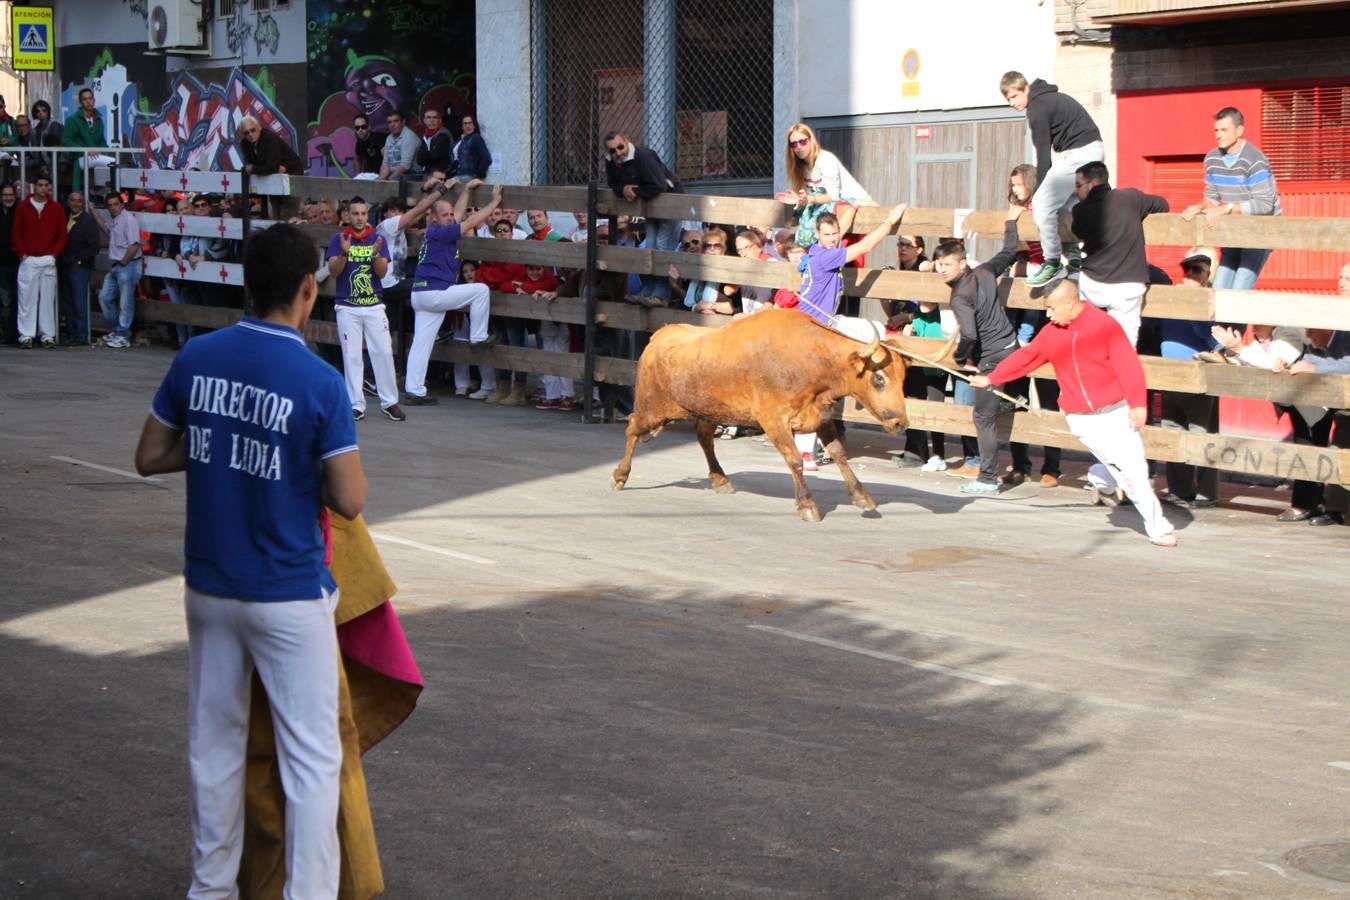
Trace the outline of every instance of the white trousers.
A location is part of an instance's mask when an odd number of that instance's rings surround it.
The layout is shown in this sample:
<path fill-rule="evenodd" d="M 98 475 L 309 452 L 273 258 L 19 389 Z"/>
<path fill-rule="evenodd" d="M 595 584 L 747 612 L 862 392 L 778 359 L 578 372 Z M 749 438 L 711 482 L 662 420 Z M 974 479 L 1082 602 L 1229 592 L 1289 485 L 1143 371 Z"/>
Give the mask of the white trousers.
<path fill-rule="evenodd" d="M 32 339 L 36 334 L 43 339 L 57 339 L 57 273 L 55 256 L 28 256 L 20 262 L 17 274 L 18 299 L 17 308 L 17 321 L 19 337 Z"/>
<path fill-rule="evenodd" d="M 453 369 L 456 392 L 467 391 L 470 381 L 470 363 L 455 363 Z M 480 388 L 490 393 L 496 390 L 496 369 L 491 367 L 479 367 L 480 377 Z M 452 330 L 453 340 L 465 342 L 469 341 L 469 326 L 467 317 L 461 317 Z"/>
<path fill-rule="evenodd" d="M 245 769 L 252 672 L 256 668 L 270 700 L 280 773 L 285 797 L 285 862 L 287 878 L 283 896 L 289 900 L 336 897 L 340 872 L 337 820 L 342 753 L 338 725 L 338 649 L 333 618 L 337 595 L 305 601 L 247 602 L 204 595 L 187 587 L 185 595 L 189 642 L 188 748 L 191 779 L 190 816 L 193 843 L 190 900 L 239 897 L 236 883 L 243 845 Z"/>
<path fill-rule="evenodd" d="M 411 293 L 411 305 L 415 313 L 414 337 L 410 348 L 405 376 L 405 388 L 408 393 L 419 397 L 426 395 L 425 376 L 432 349 L 446 312 L 469 307 L 470 343 L 481 343 L 487 339 L 490 302 L 489 287 L 483 284 L 462 284 L 438 290 L 416 290 Z"/>
<path fill-rule="evenodd" d="M 1074 190 L 1076 169 L 1090 161 L 1104 161 L 1104 148 L 1102 142 L 1098 141 L 1059 154 L 1032 197 L 1032 210 L 1033 218 L 1040 232 L 1040 242 L 1046 263 L 1059 265 L 1063 250 L 1059 230 L 1059 216 L 1062 211 L 1070 209 L 1078 202 Z"/>
<path fill-rule="evenodd" d="M 1153 540 L 1174 531 L 1165 517 L 1148 475 L 1148 465 L 1140 435 L 1130 427 L 1128 405 L 1124 400 L 1098 411 L 1082 414 L 1065 413 L 1066 422 L 1070 430 L 1094 455 L 1106 469 L 1095 466 L 1089 471 L 1089 481 L 1101 490 L 1113 491 L 1117 485 L 1121 487 L 1143 519 L 1146 533 Z"/>
<path fill-rule="evenodd" d="M 1080 295 L 1093 305 L 1103 310 L 1120 324 L 1132 346 L 1136 346 L 1140 327 L 1142 306 L 1147 287 L 1141 283 L 1120 283 L 1112 284 L 1097 282 L 1085 273 L 1080 273 L 1078 285 Z"/>
<path fill-rule="evenodd" d="M 570 352 L 571 338 L 570 326 L 566 323 L 549 321 L 540 321 L 539 326 L 539 338 L 542 350 L 550 352 L 565 353 Z M 542 375 L 542 382 L 546 399 L 554 400 L 574 396 L 574 384 L 571 378 L 552 375 Z"/>
<path fill-rule="evenodd" d="M 362 358 L 363 339 L 370 358 L 381 407 L 387 408 L 398 403 L 399 396 L 389 326 L 384 304 L 368 307 L 336 306 L 336 323 L 342 349 L 345 379 L 352 409 L 365 411 L 366 402 L 362 385 L 364 369 Z"/>

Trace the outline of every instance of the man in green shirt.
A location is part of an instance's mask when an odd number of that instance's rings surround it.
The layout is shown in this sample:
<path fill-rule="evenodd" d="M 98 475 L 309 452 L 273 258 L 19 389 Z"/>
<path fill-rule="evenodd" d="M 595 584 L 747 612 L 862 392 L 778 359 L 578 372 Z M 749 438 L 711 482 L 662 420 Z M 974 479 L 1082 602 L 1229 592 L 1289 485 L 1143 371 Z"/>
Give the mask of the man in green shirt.
<path fill-rule="evenodd" d="M 107 147 L 105 126 L 101 116 L 93 105 L 95 101 L 93 91 L 87 87 L 78 92 L 79 109 L 72 113 L 65 121 L 62 138 L 64 144 L 68 147 L 100 148 Z M 83 159 L 75 156 L 75 163 L 72 190 L 83 190 Z"/>

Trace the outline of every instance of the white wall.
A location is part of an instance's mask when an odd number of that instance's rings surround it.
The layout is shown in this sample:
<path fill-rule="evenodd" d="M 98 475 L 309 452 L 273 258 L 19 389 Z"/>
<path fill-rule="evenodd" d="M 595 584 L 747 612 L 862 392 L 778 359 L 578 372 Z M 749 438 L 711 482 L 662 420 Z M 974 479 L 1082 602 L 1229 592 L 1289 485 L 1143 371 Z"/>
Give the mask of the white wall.
<path fill-rule="evenodd" d="M 1001 104 L 998 80 L 1006 70 L 1019 69 L 1030 79 L 1052 76 L 1056 45 L 1053 0 L 791 0 L 797 8 L 799 35 L 799 111 L 802 118 L 987 107 Z M 902 57 L 909 47 L 919 52 L 918 96 L 903 97 Z"/>
<path fill-rule="evenodd" d="M 532 180 L 531 153 L 531 17 L 530 0 L 493 0 L 489 3 L 479 1 L 476 10 L 477 115 L 484 128 L 484 137 L 494 158 L 488 180 L 514 184 L 530 184 Z"/>

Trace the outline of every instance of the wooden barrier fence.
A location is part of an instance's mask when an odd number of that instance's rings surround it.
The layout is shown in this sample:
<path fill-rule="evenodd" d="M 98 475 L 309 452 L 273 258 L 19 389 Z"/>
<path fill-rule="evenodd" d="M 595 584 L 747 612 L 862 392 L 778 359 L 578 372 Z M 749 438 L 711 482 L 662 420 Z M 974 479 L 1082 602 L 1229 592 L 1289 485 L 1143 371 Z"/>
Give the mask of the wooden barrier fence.
<path fill-rule="evenodd" d="M 494 315 L 589 326 L 591 353 L 548 353 L 537 349 L 499 346 L 484 349 L 453 341 L 435 347 L 432 359 L 571 377 L 589 384 L 633 385 L 637 362 L 595 353 L 595 328 L 649 332 L 676 321 L 717 328 L 728 324 L 730 317 L 698 315 L 683 309 L 581 297 L 541 302 L 524 295 L 492 294 Z M 685 278 L 795 290 L 801 277 L 787 264 L 595 244 L 592 226 L 592 245 L 466 237 L 460 244 L 460 257 L 585 270 L 591 291 L 608 276 L 627 278 L 627 272 L 662 277 L 673 263 Z M 1143 434 L 1149 458 L 1254 474 L 1350 485 L 1350 451 L 1148 426 Z M 1233 321 L 1350 331 L 1350 298 L 1290 292 L 1218 290 L 1166 285 L 1150 287 L 1143 308 L 1146 317 L 1200 321 Z M 789 225 L 791 209 L 775 201 L 693 195 L 668 195 L 631 204 L 601 189 L 589 201 L 587 188 L 508 186 L 502 203 L 511 208 L 590 214 L 593 226 L 602 217 L 624 214 L 732 224 Z M 1265 400 L 1291 405 L 1350 409 L 1350 376 L 1275 373 L 1257 368 L 1143 357 L 1150 389 Z M 1150 216 L 1144 223 L 1148 243 L 1346 251 L 1350 262 L 1350 220 L 1227 216 L 1215 227 L 1169 214 Z M 845 271 L 846 295 L 947 303 L 950 291 L 936 274 L 862 269 Z M 975 211 L 958 218 L 955 209 L 909 209 L 896 231 L 923 235 L 968 234 L 1002 237 L 1006 215 L 996 211 Z M 374 204 L 388 197 L 417 197 L 417 188 L 395 183 L 282 176 L 292 196 L 361 196 Z M 1004 416 L 1002 437 L 1030 444 L 1082 449 L 1058 412 L 1036 411 Z M 910 400 L 908 406 L 912 427 L 952 434 L 974 435 L 970 407 Z M 238 319 L 239 311 L 144 302 L 138 305 L 137 319 L 220 327 Z M 209 219 L 146 216 L 145 230 L 170 233 L 236 237 L 236 225 Z M 1003 278 L 999 289 L 1009 307 L 1044 308 L 1021 279 Z M 146 274 L 203 281 L 223 279 L 231 263 L 201 274 L 150 261 Z M 312 321 L 306 336 L 319 343 L 337 343 L 332 322 Z M 860 209 L 853 231 L 867 231 L 881 221 L 888 209 Z M 902 347 L 927 355 L 936 352 L 941 342 L 899 337 Z M 1035 241 L 1039 233 L 1028 215 L 1017 224 L 1021 237 Z M 321 245 L 326 245 L 332 229 L 307 226 Z M 865 412 L 850 408 L 845 418 L 870 422 Z M 477 191 L 470 203 L 487 203 L 489 188 Z M 585 418 L 592 419 L 589 388 L 584 390 Z M 146 181 L 168 180 L 183 173 L 159 173 Z M 241 222 L 237 234 L 268 223 Z M 218 179 L 221 173 L 186 173 Z M 1048 366 L 1037 377 L 1054 377 Z"/>

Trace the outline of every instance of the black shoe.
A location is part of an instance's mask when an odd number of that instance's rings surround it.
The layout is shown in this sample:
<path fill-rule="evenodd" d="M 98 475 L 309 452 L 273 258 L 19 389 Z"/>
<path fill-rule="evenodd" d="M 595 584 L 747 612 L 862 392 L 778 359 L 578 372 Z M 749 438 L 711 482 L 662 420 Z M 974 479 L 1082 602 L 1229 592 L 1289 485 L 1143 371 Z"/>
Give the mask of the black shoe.
<path fill-rule="evenodd" d="M 390 406 L 382 408 L 383 415 L 392 420 L 401 422 L 406 420 L 406 415 L 398 404 L 394 404 Z"/>
<path fill-rule="evenodd" d="M 1314 526 L 1345 525 L 1345 517 L 1343 513 L 1335 512 L 1325 512 L 1308 519 L 1309 524 Z"/>
<path fill-rule="evenodd" d="M 369 380 L 363 380 L 362 384 L 363 392 L 368 396 L 373 397 L 379 395 L 376 386 Z"/>
<path fill-rule="evenodd" d="M 1161 502 L 1168 505 L 1186 508 L 1194 501 L 1194 498 L 1185 498 L 1175 493 L 1169 492 L 1166 496 L 1162 498 Z"/>
<path fill-rule="evenodd" d="M 478 342 L 470 342 L 469 346 L 477 348 L 490 348 L 498 344 L 500 340 L 500 336 L 494 333 L 489 335 L 484 341 Z"/>
<path fill-rule="evenodd" d="M 358 409 L 353 408 L 353 421 L 360 421 L 364 419 L 366 414 L 364 410 Z"/>
<path fill-rule="evenodd" d="M 413 406 L 423 406 L 436 405 L 439 401 L 434 395 L 428 394 L 420 396 L 409 393 L 404 394 L 403 404 Z"/>
<path fill-rule="evenodd" d="M 1206 497 L 1198 494 L 1195 498 L 1187 502 L 1186 505 L 1191 510 L 1214 508 L 1219 505 L 1219 500 Z"/>

